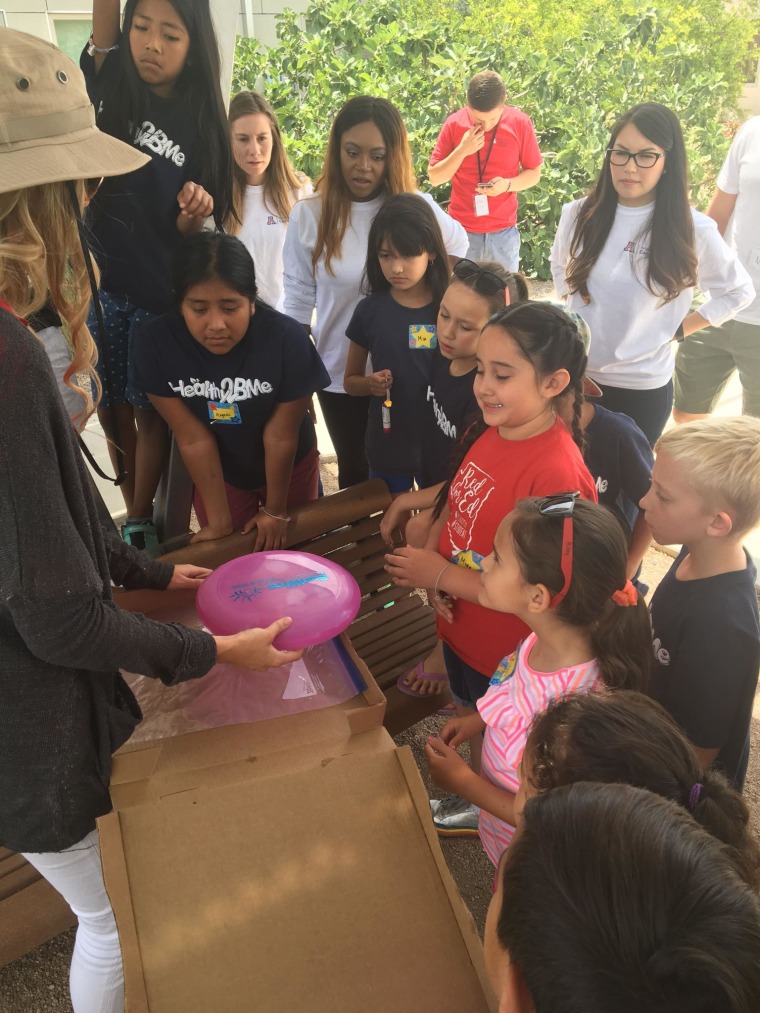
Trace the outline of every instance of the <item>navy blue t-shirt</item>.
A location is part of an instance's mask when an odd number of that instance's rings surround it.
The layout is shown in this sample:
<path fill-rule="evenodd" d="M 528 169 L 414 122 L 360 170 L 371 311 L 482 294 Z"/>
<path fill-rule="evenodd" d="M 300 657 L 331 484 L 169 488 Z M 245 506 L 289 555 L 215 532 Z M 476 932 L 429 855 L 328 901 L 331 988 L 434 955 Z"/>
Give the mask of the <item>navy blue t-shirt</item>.
<path fill-rule="evenodd" d="M 239 489 L 258 489 L 266 485 L 263 435 L 264 427 L 278 404 L 307 397 L 329 385 L 329 376 L 312 342 L 299 322 L 258 303 L 250 325 L 241 341 L 223 356 L 206 349 L 192 337 L 179 311 L 172 311 L 145 325 L 136 332 L 134 354 L 136 375 L 143 389 L 154 396 L 181 398 L 190 411 L 212 431 L 217 441 L 225 482 Z M 303 459 L 315 444 L 315 430 L 306 410 L 300 428 L 295 463 Z"/>
<path fill-rule="evenodd" d="M 371 397 L 365 444 L 368 461 L 375 470 L 390 475 L 415 476 L 419 474 L 421 461 L 421 433 L 424 415 L 424 401 L 433 349 L 437 347 L 437 307 L 432 304 L 413 310 L 398 304 L 388 292 L 372 294 L 358 303 L 346 331 L 348 338 L 369 351 L 374 372 L 389 368 L 393 377 L 391 392 L 391 432 L 385 433 L 382 427 L 382 397 Z"/>
<path fill-rule="evenodd" d="M 584 458 L 596 485 L 599 502 L 611 509 L 621 522 L 629 539 L 640 512 L 639 501 L 649 491 L 654 458 L 649 442 L 634 420 L 622 413 L 611 411 L 595 403 L 593 418 L 585 430 L 587 446 Z"/>
<path fill-rule="evenodd" d="M 433 354 L 429 380 L 425 397 L 426 408 L 422 431 L 423 456 L 420 476 L 424 487 L 432 486 L 448 480 L 452 477 L 457 443 L 470 425 L 480 414 L 473 390 L 475 368 L 460 377 L 450 374 L 450 362 L 436 349 Z"/>
<path fill-rule="evenodd" d="M 743 787 L 748 763 L 750 725 L 760 663 L 760 623 L 755 585 L 756 570 L 749 556 L 744 570 L 688 581 L 677 580 L 676 573 L 688 551 L 684 548 L 655 592 L 651 604 L 655 665 L 652 683 L 652 694 L 676 720 L 692 743 L 699 748 L 720 750 L 715 763 L 739 791 Z"/>
<path fill-rule="evenodd" d="M 180 210 L 177 197 L 186 182 L 191 181 L 205 185 L 199 174 L 197 159 L 199 137 L 194 113 L 181 98 L 162 98 L 148 92 L 148 116 L 137 129 L 132 145 L 151 157 L 150 163 L 128 174 L 105 179 L 88 209 L 86 219 L 90 234 L 90 244 L 101 272 L 101 286 L 105 291 L 120 296 L 151 313 L 163 313 L 171 307 L 171 257 L 183 239 L 175 226 Z M 99 119 L 105 103 L 119 100 L 112 92 L 119 53 L 109 54 L 96 77 L 93 60 L 84 50 L 80 61 L 90 97 Z"/>

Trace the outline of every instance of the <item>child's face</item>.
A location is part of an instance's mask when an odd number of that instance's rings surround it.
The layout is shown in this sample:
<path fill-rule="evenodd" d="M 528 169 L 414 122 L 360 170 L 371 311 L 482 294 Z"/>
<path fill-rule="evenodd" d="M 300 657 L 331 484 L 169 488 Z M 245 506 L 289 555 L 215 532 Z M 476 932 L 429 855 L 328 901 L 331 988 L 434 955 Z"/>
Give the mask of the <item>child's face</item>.
<path fill-rule="evenodd" d="M 516 432 L 542 419 L 552 408 L 552 401 L 567 385 L 567 379 L 554 383 L 561 371 L 539 379 L 533 366 L 507 331 L 498 326 L 487 326 L 480 336 L 477 349 L 477 373 L 472 386 L 486 425 L 499 427 L 500 434 L 506 438 L 521 438 Z"/>
<path fill-rule="evenodd" d="M 437 324 L 438 346 L 443 357 L 449 360 L 464 359 L 475 359 L 479 335 L 491 315 L 489 302 L 480 294 L 454 279 L 447 288 L 440 305 Z"/>
<path fill-rule="evenodd" d="M 374 122 L 369 120 L 346 130 L 340 138 L 340 160 L 343 177 L 353 199 L 357 201 L 368 201 L 375 197 L 382 186 L 386 172 L 386 145 L 380 130 Z"/>
<path fill-rule="evenodd" d="M 479 604 L 496 611 L 519 615 L 525 610 L 527 585 L 521 572 L 511 533 L 512 515 L 510 514 L 501 523 L 495 536 L 493 551 L 482 560 L 482 569 L 478 599 Z"/>
<path fill-rule="evenodd" d="M 185 66 L 190 47 L 190 38 L 185 24 L 168 0 L 138 0 L 129 34 L 130 53 L 140 78 L 153 93 L 161 97 L 171 96 L 174 87 Z"/>
<path fill-rule="evenodd" d="M 666 165 L 666 157 L 660 157 L 652 167 L 640 168 L 631 157 L 625 166 L 617 166 L 610 162 L 609 169 L 613 186 L 617 194 L 621 205 L 631 207 L 643 206 L 652 202 L 655 197 L 655 192 Z M 628 123 L 618 134 L 612 146 L 613 150 L 634 153 L 653 152 L 665 156 L 664 149 L 644 136 L 632 123 Z"/>
<path fill-rule="evenodd" d="M 188 288 L 181 305 L 181 312 L 185 323 L 193 338 L 208 351 L 218 355 L 226 354 L 240 342 L 248 329 L 254 310 L 254 304 L 219 278 L 213 278 Z"/>
<path fill-rule="evenodd" d="M 272 128 L 268 117 L 262 113 L 253 113 L 237 118 L 232 125 L 233 155 L 237 164 L 246 175 L 249 185 L 261 185 L 271 160 L 273 143 Z"/>
<path fill-rule="evenodd" d="M 645 512 L 645 518 L 655 540 L 661 544 L 692 545 L 707 538 L 707 530 L 716 513 L 707 510 L 704 503 L 693 488 L 682 464 L 668 455 L 667 451 L 659 451 L 653 468 L 651 488 L 638 504 Z"/>
<path fill-rule="evenodd" d="M 403 256 L 399 254 L 388 240 L 384 239 L 381 243 L 378 252 L 378 259 L 383 275 L 393 290 L 408 292 L 420 284 L 426 274 L 431 256 L 434 260 L 435 254 L 422 253 L 414 256 Z"/>

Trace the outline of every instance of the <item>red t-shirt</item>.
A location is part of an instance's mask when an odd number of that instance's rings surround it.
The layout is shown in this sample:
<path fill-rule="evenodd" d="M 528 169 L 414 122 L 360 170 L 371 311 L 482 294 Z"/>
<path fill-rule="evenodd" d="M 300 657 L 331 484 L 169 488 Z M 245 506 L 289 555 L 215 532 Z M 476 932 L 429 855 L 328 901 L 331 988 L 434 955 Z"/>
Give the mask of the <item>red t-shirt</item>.
<path fill-rule="evenodd" d="M 478 168 L 478 153 L 484 182 L 498 176 L 508 179 L 516 177 L 521 170 L 536 168 L 543 163 L 532 122 L 528 116 L 515 107 L 504 107 L 500 121 L 495 128 L 496 133 L 493 145 L 491 141 L 495 131 L 486 132 L 484 145 L 480 152 L 466 157 L 453 177 L 449 214 L 469 232 L 480 234 L 500 231 L 515 225 L 517 214 L 517 195 L 512 192 L 488 197 L 489 215 L 480 217 L 475 215 L 474 200 L 477 184 L 481 181 Z M 442 128 L 430 159 L 432 166 L 454 152 L 464 135 L 473 125 L 469 110 L 465 107 L 448 117 Z"/>
<path fill-rule="evenodd" d="M 583 499 L 597 502 L 596 487 L 579 450 L 563 422 L 558 419 L 550 429 L 534 437 L 520 441 L 507 441 L 500 436 L 497 427 L 490 428 L 476 441 L 454 477 L 448 496 L 449 516 L 439 542 L 439 552 L 457 565 L 480 572 L 482 558 L 490 553 L 498 526 L 519 499 L 579 490 Z M 513 652 L 529 632 L 528 627 L 514 615 L 494 611 L 476 603 L 456 600 L 451 624 L 438 619 L 438 634 L 464 662 L 484 675 L 491 677 L 502 658 Z"/>

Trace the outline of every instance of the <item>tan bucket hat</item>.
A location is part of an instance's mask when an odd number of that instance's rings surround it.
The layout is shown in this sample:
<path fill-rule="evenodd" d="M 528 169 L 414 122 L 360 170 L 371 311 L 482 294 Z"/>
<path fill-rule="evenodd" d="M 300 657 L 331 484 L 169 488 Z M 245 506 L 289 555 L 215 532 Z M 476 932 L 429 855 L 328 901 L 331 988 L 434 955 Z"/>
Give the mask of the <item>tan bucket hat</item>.
<path fill-rule="evenodd" d="M 113 176 L 133 171 L 150 161 L 149 157 L 127 144 L 100 132 L 95 124 L 95 113 L 87 93 L 83 75 L 73 61 L 50 43 L 17 30 L 0 28 L 0 193 L 53 182 Z"/>

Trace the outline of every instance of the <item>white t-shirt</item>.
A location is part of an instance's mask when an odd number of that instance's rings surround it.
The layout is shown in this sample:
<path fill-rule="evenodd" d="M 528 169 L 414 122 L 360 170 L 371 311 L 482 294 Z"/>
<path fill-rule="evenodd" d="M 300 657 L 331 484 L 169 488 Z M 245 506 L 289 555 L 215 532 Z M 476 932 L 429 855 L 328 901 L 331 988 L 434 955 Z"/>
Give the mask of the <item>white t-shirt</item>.
<path fill-rule="evenodd" d="M 735 137 L 717 180 L 717 188 L 728 194 L 737 195 L 734 211 L 724 238 L 736 252 L 739 260 L 747 270 L 757 293 L 755 300 L 736 314 L 736 319 L 748 323 L 760 325 L 760 115 L 750 119 L 742 126 Z"/>
<path fill-rule="evenodd" d="M 282 311 L 284 303 L 282 254 L 288 222 L 279 217 L 276 212 L 264 204 L 264 185 L 246 185 L 242 215 L 242 224 L 238 237 L 244 244 L 254 260 L 258 296 L 276 310 Z M 293 190 L 293 203 L 312 193 L 312 185 L 307 180 L 302 187 Z"/>
<path fill-rule="evenodd" d="M 579 293 L 568 294 L 565 278 L 571 240 L 583 198 L 565 205 L 551 252 L 551 267 L 557 294 L 567 297 L 567 307 L 576 311 L 589 325 L 591 336 L 588 375 L 597 382 L 627 389 L 653 390 L 663 386 L 671 379 L 674 367 L 675 344 L 672 339 L 679 325 L 690 311 L 694 291 L 690 287 L 666 304 L 646 287 L 646 274 L 648 249 L 647 234 L 653 204 L 634 208 L 618 205 L 613 225 L 602 252 L 591 270 L 588 282 L 590 301 L 587 305 Z M 714 220 L 692 209 L 698 265 L 698 286 L 707 298 L 698 310 L 710 324 L 718 325 L 733 317 L 755 297 L 750 277 L 720 235 Z"/>
<path fill-rule="evenodd" d="M 288 225 L 283 255 L 285 296 L 284 312 L 304 324 L 309 324 L 316 307 L 316 321 L 312 327 L 312 334 L 318 351 L 331 377 L 330 392 L 344 393 L 343 381 L 349 344 L 346 331 L 356 305 L 363 296 L 361 285 L 366 263 L 368 237 L 372 221 L 384 200 L 384 195 L 367 202 L 352 202 L 350 217 L 339 254 L 331 260 L 332 275 L 325 270 L 324 256 L 318 261 L 315 273 L 312 268 L 312 258 L 322 204 L 322 195 L 318 192 L 294 205 Z M 465 257 L 468 246 L 467 235 L 463 227 L 442 210 L 428 194 L 419 194 L 430 203 L 440 224 L 446 250 L 452 257 Z"/>

